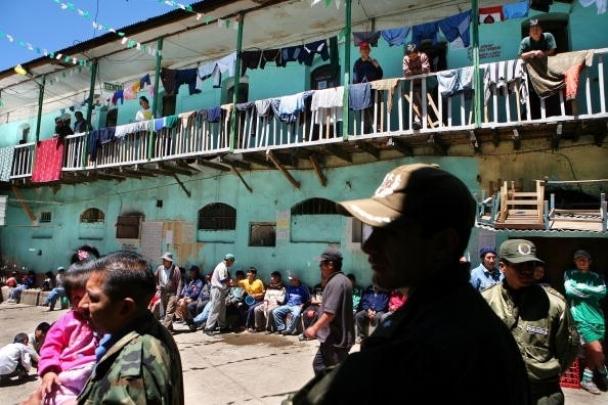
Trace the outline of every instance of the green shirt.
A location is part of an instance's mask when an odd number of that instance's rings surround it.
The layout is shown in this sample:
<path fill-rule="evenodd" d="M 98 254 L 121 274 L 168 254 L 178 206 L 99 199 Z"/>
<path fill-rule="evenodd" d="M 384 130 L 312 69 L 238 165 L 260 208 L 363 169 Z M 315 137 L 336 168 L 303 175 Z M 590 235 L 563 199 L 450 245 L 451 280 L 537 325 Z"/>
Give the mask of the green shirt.
<path fill-rule="evenodd" d="M 599 301 L 606 296 L 607 291 L 606 284 L 598 274 L 590 271 L 569 270 L 564 275 L 565 280 L 564 284 L 567 297 L 570 301 L 571 312 L 574 319 L 577 323 L 604 324 L 604 318 L 602 309 Z"/>
<path fill-rule="evenodd" d="M 556 48 L 556 42 L 554 37 L 551 33 L 543 32 L 540 41 L 535 41 L 529 36 L 526 37 L 521 41 L 519 51 L 519 55 L 531 51 L 539 50 L 542 51 L 548 51 Z"/>

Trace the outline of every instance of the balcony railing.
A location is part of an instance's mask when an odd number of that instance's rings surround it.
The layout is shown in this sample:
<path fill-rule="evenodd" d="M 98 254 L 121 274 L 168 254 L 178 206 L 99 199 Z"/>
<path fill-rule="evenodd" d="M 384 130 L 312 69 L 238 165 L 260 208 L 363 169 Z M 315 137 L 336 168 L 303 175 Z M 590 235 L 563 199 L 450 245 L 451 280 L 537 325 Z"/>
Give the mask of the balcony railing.
<path fill-rule="evenodd" d="M 445 75 L 440 72 L 410 77 L 384 81 L 384 86 L 373 85 L 371 107 L 364 111 L 351 111 L 349 122 L 350 133 L 345 138 L 341 107 L 314 112 L 307 109 L 292 123 L 282 122 L 273 115 L 260 116 L 254 106 L 236 112 L 237 126 L 234 153 L 246 153 L 285 148 L 303 147 L 348 141 L 352 142 L 398 136 L 407 136 L 464 131 L 474 129 L 474 99 L 468 91 L 447 97 L 438 92 L 438 75 Z M 177 126 L 160 130 L 131 133 L 122 138 L 99 146 L 95 161 L 90 160 L 86 133 L 65 137 L 66 153 L 64 171 L 70 171 L 109 168 L 185 158 L 212 156 L 230 151 L 231 114 L 224 110 L 219 123 L 210 123 L 193 116 L 188 121 L 179 119 Z M 481 128 L 514 127 L 531 124 L 564 122 L 580 119 L 607 118 L 606 66 L 604 62 L 608 49 L 593 50 L 593 65 L 582 70 L 576 103 L 567 102 L 561 94 L 553 97 L 551 101 L 539 100 L 537 112 L 531 106 L 532 90 L 526 80 L 515 80 L 510 90 L 506 87 L 496 91 L 484 81 L 484 95 L 490 90 L 482 108 Z M 31 177 L 35 143 L 16 146 L 11 180 Z"/>

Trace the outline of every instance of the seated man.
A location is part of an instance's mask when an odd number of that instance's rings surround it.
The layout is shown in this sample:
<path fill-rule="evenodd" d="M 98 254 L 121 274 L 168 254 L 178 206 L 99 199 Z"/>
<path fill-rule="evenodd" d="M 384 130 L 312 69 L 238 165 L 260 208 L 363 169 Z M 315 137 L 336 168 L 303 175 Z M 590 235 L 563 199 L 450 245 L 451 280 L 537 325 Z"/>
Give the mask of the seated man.
<path fill-rule="evenodd" d="M 38 354 L 32 348 L 28 346 L 28 336 L 24 333 L 18 333 L 15 337 L 12 343 L 0 349 L 0 384 L 5 383 L 13 377 L 20 379 L 27 377 L 32 365 L 32 361 L 38 361 Z"/>
<path fill-rule="evenodd" d="M 298 276 L 293 275 L 289 277 L 290 284 L 287 288 L 285 304 L 278 307 L 273 311 L 273 315 L 276 331 L 284 335 L 291 335 L 297 333 L 302 307 L 310 300 L 310 294 L 308 288 L 302 284 Z M 288 325 L 286 325 L 286 320 L 288 315 L 291 315 L 291 319 Z"/>
<path fill-rule="evenodd" d="M 14 289 L 11 290 L 9 294 L 9 301 L 12 302 L 18 303 L 20 300 L 22 292 L 27 289 L 34 288 L 35 284 L 35 272 L 30 270 L 27 274 L 23 276 L 21 280 Z"/>
<path fill-rule="evenodd" d="M 321 284 L 317 284 L 313 289 L 311 300 L 309 305 L 305 306 L 302 312 L 303 328 L 306 329 L 315 323 L 319 317 L 321 313 L 321 306 L 322 302 L 323 288 Z M 300 338 L 301 340 L 305 340 L 307 338 L 302 334 Z"/>
<path fill-rule="evenodd" d="M 550 33 L 544 33 L 538 19 L 530 19 L 529 35 L 523 39 L 520 44 L 519 53 L 520 57 L 525 60 L 536 58 L 551 56 L 556 53 L 556 44 L 555 37 Z"/>
<path fill-rule="evenodd" d="M 272 315 L 272 311 L 285 301 L 286 289 L 283 284 L 281 273 L 276 271 L 271 274 L 270 282 L 264 297 L 263 304 L 255 308 L 255 323 L 256 331 L 260 331 L 264 330 L 271 331 L 273 323 Z"/>
<path fill-rule="evenodd" d="M 176 312 L 177 316 L 187 323 L 191 320 L 191 307 L 196 307 L 198 298 L 203 286 L 203 281 L 200 276 L 200 270 L 198 266 L 192 266 L 189 271 L 189 282 L 184 286 L 179 294 Z"/>
<path fill-rule="evenodd" d="M 57 273 L 55 276 L 55 281 L 54 288 L 50 291 L 45 300 L 44 305 L 49 307 L 49 311 L 53 311 L 57 300 L 65 296 L 65 290 L 63 285 L 63 281 L 65 273 L 65 269 L 62 267 L 57 267 Z"/>
<path fill-rule="evenodd" d="M 430 72 L 430 64 L 428 56 L 423 52 L 418 51 L 417 46 L 412 43 L 407 45 L 406 50 L 406 54 L 403 59 L 403 74 L 405 78 L 418 75 L 425 74 Z M 422 103 L 421 99 L 422 86 L 421 79 L 418 79 L 411 82 L 410 86 L 413 86 L 413 100 L 408 100 L 413 104 L 412 109 L 414 112 L 413 129 L 420 129 L 422 126 Z"/>
<path fill-rule="evenodd" d="M 352 286 L 353 307 L 353 311 L 355 315 L 358 307 L 359 307 L 363 291 L 363 289 L 359 286 L 357 284 L 356 276 L 352 273 L 347 275 L 347 276 L 351 282 Z"/>
<path fill-rule="evenodd" d="M 246 312 L 246 307 L 244 303 L 245 293 L 244 288 L 240 286 L 240 282 L 245 279 L 245 273 L 240 270 L 235 273 L 237 274 L 235 278 L 230 279 L 229 283 L 230 289 L 227 297 L 226 298 L 226 315 L 228 328 L 232 330 L 237 330 L 242 327 L 245 310 Z"/>
<path fill-rule="evenodd" d="M 210 300 L 210 275 L 206 275 L 202 277 L 203 281 L 203 285 L 201 289 L 200 293 L 196 301 L 195 306 L 193 305 L 189 306 L 190 314 L 191 318 L 193 318 L 199 314 L 203 311 L 206 305 Z"/>
<path fill-rule="evenodd" d="M 382 317 L 387 310 L 389 297 L 387 292 L 381 291 L 376 286 L 369 286 L 364 292 L 362 296 L 358 311 L 355 316 L 355 321 L 357 328 L 357 339 L 359 342 L 366 338 L 369 335 L 368 330 L 368 326 L 377 326 L 382 319 Z"/>
<path fill-rule="evenodd" d="M 247 305 L 247 316 L 245 326 L 250 331 L 254 331 L 255 321 L 254 312 L 255 308 L 263 304 L 265 290 L 263 282 L 257 278 L 257 269 L 254 267 L 250 267 L 247 273 L 247 277 L 239 282 L 239 285 L 244 289 L 246 294 L 254 300 L 251 303 Z"/>

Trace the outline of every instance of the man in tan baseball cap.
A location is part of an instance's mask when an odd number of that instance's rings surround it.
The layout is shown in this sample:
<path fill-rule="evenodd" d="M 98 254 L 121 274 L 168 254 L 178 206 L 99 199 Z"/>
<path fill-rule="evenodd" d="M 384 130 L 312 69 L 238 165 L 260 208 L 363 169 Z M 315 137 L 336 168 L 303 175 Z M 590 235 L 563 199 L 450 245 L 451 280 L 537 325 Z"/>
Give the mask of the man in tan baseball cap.
<path fill-rule="evenodd" d="M 453 175 L 433 165 L 415 164 L 399 167 L 389 172 L 371 198 L 339 203 L 343 210 L 374 229 L 362 247 L 369 257 L 375 284 L 386 289 L 408 289 L 408 302 L 384 321 L 366 341 L 359 353 L 353 353 L 339 366 L 324 376 L 318 376 L 293 397 L 293 404 L 363 404 L 417 402 L 434 403 L 467 403 L 528 404 L 528 391 L 525 367 L 513 337 L 469 282 L 469 267 L 458 262 L 467 246 L 474 221 L 476 204 L 464 183 Z M 379 375 L 382 379 L 382 389 L 370 389 Z"/>

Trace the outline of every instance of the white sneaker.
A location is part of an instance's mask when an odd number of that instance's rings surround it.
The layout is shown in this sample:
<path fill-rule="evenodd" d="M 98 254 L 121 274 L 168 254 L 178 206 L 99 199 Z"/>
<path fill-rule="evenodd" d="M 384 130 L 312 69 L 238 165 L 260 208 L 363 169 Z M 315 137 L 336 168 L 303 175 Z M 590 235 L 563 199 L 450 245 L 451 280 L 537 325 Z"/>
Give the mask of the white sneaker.
<path fill-rule="evenodd" d="M 596 395 L 600 395 L 602 393 L 601 392 L 593 381 L 586 382 L 582 381 L 581 381 L 580 385 L 582 386 L 580 387 L 592 394 Z"/>

